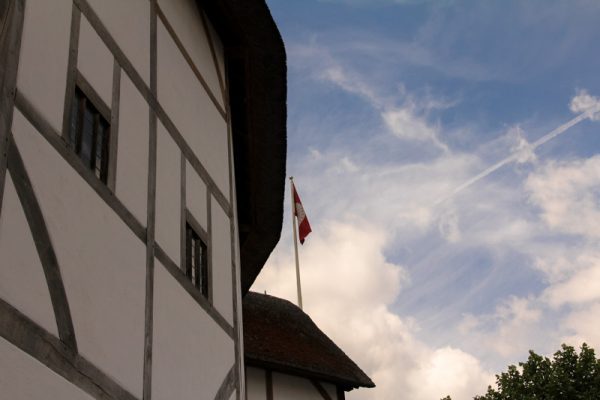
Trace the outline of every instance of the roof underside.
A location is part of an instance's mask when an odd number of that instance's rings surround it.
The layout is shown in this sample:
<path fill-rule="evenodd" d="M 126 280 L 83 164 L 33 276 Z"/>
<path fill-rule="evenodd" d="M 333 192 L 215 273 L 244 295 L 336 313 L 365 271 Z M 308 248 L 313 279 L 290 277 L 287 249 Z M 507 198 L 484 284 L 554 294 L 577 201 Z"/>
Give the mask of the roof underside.
<path fill-rule="evenodd" d="M 245 356 L 247 364 L 330 382 L 340 386 L 345 390 L 360 387 L 375 387 L 374 383 L 343 351 L 318 328 L 309 316 L 289 301 L 272 296 L 249 292 L 243 300 L 244 346 Z"/>
<path fill-rule="evenodd" d="M 285 184 L 286 138 L 286 100 L 287 92 L 286 73 L 286 56 L 283 41 L 264 0 L 197 0 L 200 7 L 205 11 L 218 33 L 224 45 L 232 122 L 236 190 L 241 266 L 241 286 L 243 295 L 247 292 L 280 238 L 283 216 L 283 203 Z"/>

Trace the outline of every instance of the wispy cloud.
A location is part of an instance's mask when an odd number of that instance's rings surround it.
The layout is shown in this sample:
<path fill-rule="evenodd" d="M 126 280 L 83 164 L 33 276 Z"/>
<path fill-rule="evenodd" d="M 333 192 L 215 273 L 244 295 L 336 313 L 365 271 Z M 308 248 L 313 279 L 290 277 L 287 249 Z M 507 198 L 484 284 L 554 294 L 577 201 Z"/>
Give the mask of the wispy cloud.
<path fill-rule="evenodd" d="M 445 152 L 450 149 L 439 138 L 439 126 L 429 123 L 423 116 L 428 110 L 441 107 L 441 102 L 432 102 L 422 105 L 415 103 L 410 96 L 406 95 L 403 87 L 399 85 L 402 90 L 400 93 L 404 95 L 404 100 L 400 106 L 395 105 L 394 101 L 379 95 L 375 89 L 358 74 L 351 75 L 336 63 L 326 68 L 322 75 L 322 79 L 332 83 L 349 93 L 357 95 L 363 98 L 374 108 L 379 111 L 383 121 L 390 131 L 399 138 L 405 140 L 423 142 L 429 142 Z"/>
<path fill-rule="evenodd" d="M 590 119 L 595 120 L 600 119 L 600 98 L 590 95 L 585 89 L 580 89 L 575 97 L 571 100 L 570 105 L 570 110 L 574 113 L 584 113 L 588 114 Z"/>
<path fill-rule="evenodd" d="M 452 107 L 455 103 L 429 96 L 423 101 L 415 101 L 415 96 L 407 92 L 401 82 L 395 83 L 396 91 L 390 95 L 382 95 L 378 89 L 377 85 L 355 71 L 351 71 L 341 65 L 327 49 L 313 43 L 307 46 L 297 46 L 292 49 L 294 56 L 303 59 L 305 63 L 315 63 L 319 72 L 315 74 L 315 78 L 333 85 L 349 94 L 354 95 L 362 99 L 371 107 L 378 112 L 382 122 L 391 134 L 402 140 L 428 144 L 444 152 L 449 151 L 448 146 L 439 138 L 440 130 L 439 123 L 429 121 L 427 117 L 431 111 Z"/>
<path fill-rule="evenodd" d="M 399 316 L 393 310 L 393 305 L 401 293 L 414 285 L 409 266 L 389 259 L 389 251 L 436 233 L 448 249 L 482 248 L 494 253 L 517 252 L 536 261 L 522 268 L 535 269 L 555 258 L 557 247 L 538 238 L 552 225 L 557 234 L 571 233 L 579 223 L 568 224 L 568 210 L 572 207 L 590 211 L 581 215 L 593 222 L 599 206 L 580 194 L 593 191 L 600 179 L 594 175 L 597 168 L 595 159 L 564 164 L 537 160 L 525 183 L 526 211 L 517 211 L 516 196 L 523 188 L 520 184 L 507 186 L 490 180 L 479 184 L 478 190 L 465 193 L 459 202 L 448 201 L 441 207 L 435 207 L 435 200 L 466 182 L 473 184 L 484 178 L 466 179 L 485 161 L 478 156 L 449 150 L 426 162 L 389 164 L 384 165 L 357 160 L 349 153 L 312 148 L 299 162 L 298 182 L 302 182 L 303 198 L 314 226 L 314 235 L 303 247 L 301 257 L 305 308 L 322 328 L 370 373 L 379 386 L 374 391 L 359 391 L 348 397 L 353 399 L 394 398 L 400 386 L 409 398 L 418 400 L 451 394 L 457 398 L 467 398 L 483 391 L 494 380 L 489 371 L 490 360 L 509 360 L 524 353 L 545 327 L 553 307 L 595 301 L 596 297 L 580 297 L 595 290 L 584 291 L 576 298 L 574 288 L 592 275 L 578 275 L 573 268 L 550 283 L 545 291 L 536 296 L 526 297 L 511 296 L 501 301 L 491 314 L 469 315 L 461 324 L 466 333 L 459 334 L 461 327 L 457 322 L 447 328 L 450 336 L 455 335 L 451 345 L 433 346 L 420 339 L 419 324 L 408 316 Z M 290 235 L 285 230 L 283 240 L 256 283 L 255 289 L 291 299 L 296 298 Z M 503 164 L 533 161 L 537 147 L 594 114 L 589 110 L 529 144 L 518 124 L 507 132 L 512 153 Z M 352 80 L 338 70 L 330 78 L 346 91 L 360 96 L 379 109 L 394 100 L 380 97 L 368 86 Z M 439 265 L 429 280 L 430 285 L 443 287 L 456 278 L 457 272 Z M 557 329 L 547 342 L 572 334 Z M 473 343 L 486 343 L 486 352 L 466 344 L 469 340 Z M 479 282 L 477 290 L 485 291 L 490 281 Z M 595 274 L 582 264 L 575 269 Z M 584 236 L 594 233 L 580 227 Z M 420 251 L 417 245 L 406 251 Z M 425 243 L 422 251 L 432 252 Z"/>
<path fill-rule="evenodd" d="M 537 148 L 563 134 L 573 127 L 586 119 L 597 120 L 600 116 L 600 99 L 590 96 L 587 92 L 583 91 L 572 99 L 570 105 L 570 109 L 574 112 L 581 112 L 577 116 L 544 135 L 529 145 L 525 139 L 521 138 L 518 145 L 510 155 L 499 161 L 468 180 L 454 189 L 450 194 L 438 200 L 437 204 L 443 203 L 506 165 L 515 162 L 523 162 L 532 159 Z"/>
<path fill-rule="evenodd" d="M 524 190 L 535 211 L 529 218 L 536 229 L 523 239 L 519 251 L 529 255 L 533 261 L 527 267 L 539 270 L 543 275 L 545 284 L 543 290 L 525 297 L 508 297 L 493 313 L 477 315 L 466 315 L 459 328 L 466 349 L 470 349 L 469 342 L 486 343 L 485 348 L 504 358 L 525 354 L 533 342 L 538 350 L 553 351 L 560 342 L 566 342 L 576 346 L 586 342 L 594 347 L 600 346 L 600 332 L 594 323 L 588 323 L 600 306 L 600 253 L 597 247 L 600 231 L 594 223 L 600 216 L 600 155 L 585 159 L 577 159 L 559 162 L 551 159 L 540 163 L 528 175 L 524 183 Z"/>
<path fill-rule="evenodd" d="M 328 6 L 325 13 L 309 13 L 307 22 L 282 29 L 294 33 L 286 41 L 290 71 L 290 107 L 289 138 L 297 144 L 291 148 L 287 169 L 294 171 L 314 231 L 300 252 L 306 312 L 376 381 L 377 389 L 352 391 L 348 399 L 397 399 L 400 392 L 408 399 L 470 398 L 494 381 L 491 373 L 527 357 L 528 348 L 551 353 L 563 340 L 586 341 L 600 348 L 600 330 L 591 322 L 600 308 L 597 284 L 598 237 L 592 222 L 598 220 L 600 190 L 592 150 L 567 139 L 588 135 L 583 121 L 595 119 L 596 98 L 582 89 L 571 100 L 567 89 L 581 85 L 595 89 L 598 60 L 586 50 L 596 42 L 597 2 L 587 0 L 549 5 L 543 0 L 503 3 L 475 2 L 469 7 L 408 6 L 389 0 L 333 0 L 339 7 Z M 295 300 L 294 258 L 289 221 L 286 216 L 282 240 L 253 288 Z M 282 17 L 290 2 L 270 0 L 281 5 Z M 574 118 L 567 122 L 565 98 Z M 331 15 L 337 13 L 344 21 L 332 24 Z M 554 139 L 558 143 L 539 148 Z"/>

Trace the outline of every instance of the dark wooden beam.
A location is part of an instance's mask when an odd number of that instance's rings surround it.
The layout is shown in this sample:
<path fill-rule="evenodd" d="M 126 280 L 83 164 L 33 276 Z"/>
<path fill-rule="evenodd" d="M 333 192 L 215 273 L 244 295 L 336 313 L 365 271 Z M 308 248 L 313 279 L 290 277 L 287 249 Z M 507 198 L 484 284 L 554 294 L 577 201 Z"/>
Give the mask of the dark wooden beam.
<path fill-rule="evenodd" d="M 40 259 L 47 284 L 55 316 L 60 339 L 73 351 L 77 353 L 77 346 L 74 329 L 69 306 L 57 258 L 53 248 L 53 244 L 44 219 L 41 208 L 33 190 L 32 185 L 19 152 L 14 141 L 11 139 L 8 155 L 8 168 L 28 223 Z"/>

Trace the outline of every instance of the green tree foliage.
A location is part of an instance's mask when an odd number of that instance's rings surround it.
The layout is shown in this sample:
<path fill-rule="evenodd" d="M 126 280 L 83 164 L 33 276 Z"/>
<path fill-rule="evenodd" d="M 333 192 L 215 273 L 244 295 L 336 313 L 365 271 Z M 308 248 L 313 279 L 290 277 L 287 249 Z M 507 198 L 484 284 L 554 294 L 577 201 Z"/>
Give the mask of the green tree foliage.
<path fill-rule="evenodd" d="M 482 396 L 476 396 L 473 400 L 595 400 L 600 399 L 600 359 L 596 359 L 594 350 L 584 343 L 579 354 L 573 347 L 563 344 L 561 349 L 554 354 L 553 358 L 543 357 L 530 350 L 528 361 L 519 363 L 519 367 L 513 365 L 509 366 L 507 371 L 496 376 L 496 389 L 489 386 L 486 394 Z M 446 396 L 443 400 L 451 400 L 450 396 Z"/>

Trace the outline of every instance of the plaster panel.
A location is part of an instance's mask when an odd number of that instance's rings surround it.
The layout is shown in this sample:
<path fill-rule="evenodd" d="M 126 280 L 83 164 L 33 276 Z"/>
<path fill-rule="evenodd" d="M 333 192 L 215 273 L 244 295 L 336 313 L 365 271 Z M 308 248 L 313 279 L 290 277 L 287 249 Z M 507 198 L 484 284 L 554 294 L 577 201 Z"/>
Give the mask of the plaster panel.
<path fill-rule="evenodd" d="M 109 108 L 111 107 L 114 57 L 85 17 L 81 17 L 79 44 L 77 66 L 79 70 Z"/>
<path fill-rule="evenodd" d="M 217 72 L 210 48 L 209 41 L 205 33 L 201 16 L 197 5 L 194 0 L 160 0 L 159 4 L 169 23 L 171 25 L 202 76 L 210 88 L 212 93 L 218 100 L 220 105 L 224 107 L 224 102 L 218 78 Z M 215 52 L 223 52 L 222 47 L 215 47 Z M 212 36 L 217 32 L 211 31 Z"/>
<path fill-rule="evenodd" d="M 52 334 L 58 337 L 57 325 L 45 276 L 31 232 L 10 175 L 7 171 L 0 223 L 0 283 L 0 297 Z"/>
<path fill-rule="evenodd" d="M 118 142 L 116 174 L 116 195 L 145 227 L 147 221 L 147 200 L 149 129 L 149 107 L 145 100 L 137 90 L 127 75 L 122 72 L 121 81 Z"/>
<path fill-rule="evenodd" d="M 152 384 L 153 398 L 159 400 L 181 399 L 212 400 L 234 362 L 234 344 L 230 337 L 214 322 L 168 272 L 160 262 L 156 259 L 154 295 L 153 369 Z"/>
<path fill-rule="evenodd" d="M 212 266 L 213 288 L 214 291 L 213 300 L 214 305 L 221 314 L 225 317 L 227 321 L 233 324 L 232 262 L 231 258 L 232 254 L 230 226 L 230 220 L 213 197 L 211 210 L 212 212 Z"/>
<path fill-rule="evenodd" d="M 92 400 L 93 398 L 52 371 L 45 366 L 4 339 L 0 338 L 0 391 L 2 398 L 13 400 L 42 400 L 53 399 L 76 400 Z"/>
<path fill-rule="evenodd" d="M 335 399 L 337 396 L 337 389 L 335 385 L 328 383 L 321 382 L 321 384 L 325 389 L 332 399 Z"/>
<path fill-rule="evenodd" d="M 66 83 L 72 8 L 72 0 L 55 0 L 53 1 L 25 1 L 25 11 L 23 31 L 17 80 L 17 89 L 27 98 L 52 126 L 57 131 L 61 133 Z"/>
<path fill-rule="evenodd" d="M 224 48 L 222 43 L 217 33 L 212 24 L 208 20 L 208 26 L 215 50 L 215 54 L 217 59 L 217 65 L 220 71 L 223 80 L 223 84 L 227 91 L 226 82 L 224 53 Z"/>
<path fill-rule="evenodd" d="M 158 243 L 171 259 L 176 261 L 180 259 L 180 225 L 181 205 L 180 201 L 181 197 L 181 154 L 179 149 L 162 124 L 158 123 L 157 136 L 157 160 L 156 183 L 156 221 L 155 236 Z"/>
<path fill-rule="evenodd" d="M 146 0 L 88 0 L 89 4 L 96 13 L 113 38 L 145 82 L 149 85 L 150 71 L 149 63 L 150 59 L 150 1 Z"/>
<path fill-rule="evenodd" d="M 205 184 L 193 168 L 189 162 L 186 162 L 186 206 L 194 217 L 203 228 L 207 231 L 207 202 L 206 191 L 207 189 Z"/>
<path fill-rule="evenodd" d="M 324 400 L 313 384 L 307 379 L 285 374 L 277 373 L 273 373 L 273 398 L 279 400 L 279 399 L 292 400 Z"/>
<path fill-rule="evenodd" d="M 145 293 L 145 246 L 115 213 L 22 116 L 19 112 L 15 110 L 13 133 L 45 218 L 59 263 L 72 316 L 80 353 L 136 396 L 141 397 L 142 387 Z"/>
<path fill-rule="evenodd" d="M 259 369 L 257 368 L 247 367 L 245 371 L 246 375 L 246 388 L 247 400 L 266 400 L 266 387 L 265 370 Z"/>
<path fill-rule="evenodd" d="M 206 93 L 166 30 L 163 24 L 159 22 L 158 27 L 158 94 L 160 102 L 188 144 L 199 159 L 225 196 L 229 198 L 229 175 L 227 145 L 227 126 L 225 121 Z"/>

